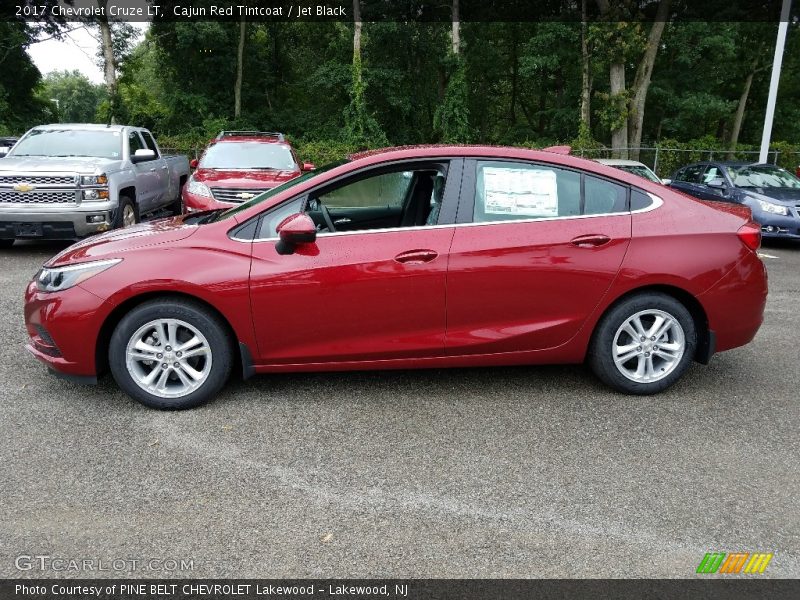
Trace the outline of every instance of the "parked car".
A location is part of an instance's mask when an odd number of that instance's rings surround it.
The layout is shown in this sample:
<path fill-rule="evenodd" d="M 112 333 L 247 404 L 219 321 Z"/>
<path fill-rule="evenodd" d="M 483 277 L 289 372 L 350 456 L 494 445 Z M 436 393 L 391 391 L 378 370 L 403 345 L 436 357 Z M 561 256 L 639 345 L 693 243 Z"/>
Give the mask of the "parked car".
<path fill-rule="evenodd" d="M 304 172 L 315 170 L 312 163 L 300 163 L 295 150 L 283 134 L 272 132 L 242 131 L 223 131 L 206 148 L 200 158 L 191 161 L 191 167 L 196 169 L 186 184 L 183 193 L 185 212 L 191 212 L 232 207 L 299 176 Z"/>
<path fill-rule="evenodd" d="M 237 364 L 244 374 L 296 371 L 587 363 L 602 381 L 623 393 L 652 394 L 666 389 L 683 375 L 693 360 L 706 364 L 714 353 L 747 344 L 761 325 L 767 292 L 765 268 L 757 254 L 761 234 L 746 208 L 700 202 L 621 170 L 557 152 L 498 147 L 428 146 L 368 152 L 294 179 L 236 207 L 146 223 L 79 242 L 47 262 L 27 288 L 24 300 L 29 352 L 59 374 L 91 383 L 108 367 L 121 388 L 143 404 L 158 408 L 188 408 L 214 397 Z"/>
<path fill-rule="evenodd" d="M 643 163 L 637 161 L 621 159 L 596 159 L 599 163 L 614 167 L 645 178 L 654 182 L 668 184 L 670 180 L 663 180 L 656 175 L 650 168 Z"/>
<path fill-rule="evenodd" d="M 800 239 L 800 179 L 788 171 L 775 165 L 717 161 L 697 163 L 685 166 L 676 172 L 670 185 L 676 189 L 701 199 L 746 205 L 751 209 L 754 221 L 761 226 L 762 235 L 766 238 Z"/>
<path fill-rule="evenodd" d="M 17 238 L 75 239 L 99 232 L 134 224 L 144 215 L 164 208 L 180 213 L 180 188 L 189 176 L 189 165 L 186 156 L 164 156 L 149 131 L 143 128 L 119 125 L 69 124 L 56 124 L 36 127 L 27 132 L 0 163 L 0 247 L 9 248 Z"/>
<path fill-rule="evenodd" d="M 0 137 L 0 158 L 4 158 L 19 139 L 15 137 Z"/>

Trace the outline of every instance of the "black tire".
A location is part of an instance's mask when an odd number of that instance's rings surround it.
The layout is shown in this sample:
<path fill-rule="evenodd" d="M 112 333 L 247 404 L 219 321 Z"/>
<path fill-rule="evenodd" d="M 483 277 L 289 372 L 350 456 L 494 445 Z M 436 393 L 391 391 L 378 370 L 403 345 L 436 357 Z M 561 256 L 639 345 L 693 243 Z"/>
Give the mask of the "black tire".
<path fill-rule="evenodd" d="M 694 357 L 697 345 L 697 335 L 694 320 L 684 305 L 673 297 L 666 294 L 655 292 L 646 292 L 626 298 L 610 309 L 597 325 L 590 344 L 587 361 L 592 370 L 599 379 L 611 388 L 627 394 L 644 395 L 656 394 L 668 388 L 681 378 L 689 367 Z M 614 361 L 614 345 L 617 332 L 627 320 L 641 311 L 653 311 L 661 311 L 674 318 L 681 327 L 684 338 L 684 349 L 682 357 L 672 366 L 667 366 L 668 372 L 659 379 L 649 382 L 634 381 L 623 374 Z M 654 342 L 647 340 L 648 346 L 643 346 L 644 350 L 650 349 Z M 638 360 L 638 356 L 633 356 L 630 361 Z"/>
<path fill-rule="evenodd" d="M 140 221 L 140 216 L 136 205 L 130 197 L 122 195 L 119 198 L 119 205 L 115 214 L 113 228 L 118 229 L 124 227 L 124 214 L 129 209 L 133 211 L 134 222 L 137 223 Z"/>
<path fill-rule="evenodd" d="M 233 362 L 233 345 L 225 325 L 218 316 L 202 306 L 191 301 L 176 299 L 156 299 L 144 303 L 136 307 L 123 317 L 113 332 L 109 347 L 109 366 L 114 378 L 122 389 L 133 398 L 148 407 L 164 410 L 179 410 L 195 407 L 212 399 L 221 389 L 229 378 Z M 126 348 L 132 337 L 140 328 L 157 319 L 176 319 L 187 323 L 198 330 L 207 339 L 212 359 L 210 369 L 206 379 L 197 388 L 183 396 L 167 398 L 147 391 L 136 382 L 128 369 L 126 362 Z"/>
<path fill-rule="evenodd" d="M 0 239 L 0 249 L 8 249 L 12 247 L 15 241 L 14 239 Z"/>

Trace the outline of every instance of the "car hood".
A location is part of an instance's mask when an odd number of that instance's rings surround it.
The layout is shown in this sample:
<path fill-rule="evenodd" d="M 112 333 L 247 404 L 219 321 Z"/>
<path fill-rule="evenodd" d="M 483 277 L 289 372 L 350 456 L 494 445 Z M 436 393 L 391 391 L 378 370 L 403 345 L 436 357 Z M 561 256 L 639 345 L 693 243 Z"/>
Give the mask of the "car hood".
<path fill-rule="evenodd" d="M 194 172 L 193 178 L 197 181 L 212 187 L 231 187 L 247 189 L 260 189 L 271 188 L 290 180 L 300 175 L 299 171 L 246 170 L 228 170 L 206 169 L 199 168 Z"/>
<path fill-rule="evenodd" d="M 138 248 L 164 244 L 174 243 L 187 238 L 197 231 L 198 226 L 185 224 L 183 216 L 161 219 L 136 225 L 122 229 L 111 231 L 88 238 L 70 246 L 47 262 L 45 266 L 62 266 L 68 264 L 115 257 L 124 257 L 124 253 Z"/>
<path fill-rule="evenodd" d="M 794 205 L 800 202 L 800 189 L 786 188 L 740 188 L 745 195 L 755 199 L 767 201 L 784 205 Z"/>
<path fill-rule="evenodd" d="M 38 156 L 24 157 L 6 156 L 0 163 L 0 173 L 8 171 L 19 172 L 69 172 L 92 173 L 98 169 L 104 170 L 121 163 L 116 159 L 108 159 L 92 157 L 48 157 Z"/>

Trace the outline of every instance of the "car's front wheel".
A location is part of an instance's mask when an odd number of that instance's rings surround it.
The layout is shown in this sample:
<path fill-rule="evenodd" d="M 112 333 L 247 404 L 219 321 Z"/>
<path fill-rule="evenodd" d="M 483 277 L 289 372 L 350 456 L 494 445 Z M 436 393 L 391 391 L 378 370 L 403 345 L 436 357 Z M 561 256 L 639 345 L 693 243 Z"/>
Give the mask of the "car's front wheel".
<path fill-rule="evenodd" d="M 182 409 L 194 407 L 213 398 L 227 381 L 232 367 L 232 345 L 223 323 L 212 312 L 193 302 L 173 299 L 147 301 L 132 310 L 119 322 L 112 335 L 109 350 L 109 365 L 115 380 L 126 393 L 146 406 L 161 409 Z"/>
<path fill-rule="evenodd" d="M 688 369 L 694 357 L 696 346 L 696 330 L 693 318 L 684 305 L 670 295 L 650 291 L 627 298 L 611 309 L 603 318 L 596 329 L 589 349 L 588 362 L 595 374 L 607 385 L 624 393 L 645 395 L 661 392 L 676 382 Z"/>

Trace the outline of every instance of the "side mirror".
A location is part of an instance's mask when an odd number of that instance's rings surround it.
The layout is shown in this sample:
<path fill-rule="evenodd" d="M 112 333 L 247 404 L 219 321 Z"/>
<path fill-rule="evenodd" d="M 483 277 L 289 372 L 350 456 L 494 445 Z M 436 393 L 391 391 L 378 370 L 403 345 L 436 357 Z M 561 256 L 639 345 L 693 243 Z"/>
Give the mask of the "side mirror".
<path fill-rule="evenodd" d="M 5 147 L 0 147 L 0 158 L 1 158 L 5 157 L 8 153 L 9 152 L 9 148 Z"/>
<path fill-rule="evenodd" d="M 304 162 L 302 165 L 302 171 L 312 171 L 316 168 L 314 164 L 309 162 Z"/>
<path fill-rule="evenodd" d="M 727 187 L 723 178 L 718 177 L 712 179 L 706 183 L 709 187 L 722 190 L 727 188 Z"/>
<path fill-rule="evenodd" d="M 191 159 L 189 163 L 189 165 L 191 169 L 195 169 L 198 167 L 199 161 L 196 159 Z"/>
<path fill-rule="evenodd" d="M 663 185 L 670 185 L 672 182 L 672 180 L 668 178 L 664 178 L 661 180 Z"/>
<path fill-rule="evenodd" d="M 315 242 L 317 233 L 315 223 L 307 214 L 301 213 L 296 213 L 283 220 L 276 228 L 279 238 L 276 248 L 279 254 L 292 254 L 296 246 L 303 244 L 309 244 Z"/>
<path fill-rule="evenodd" d="M 149 149 L 137 149 L 130 159 L 132 163 L 136 163 L 143 162 L 156 159 L 156 155 L 154 151 Z"/>

